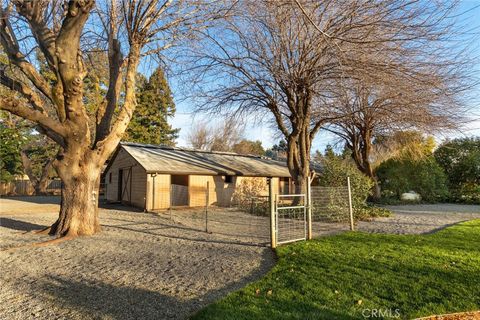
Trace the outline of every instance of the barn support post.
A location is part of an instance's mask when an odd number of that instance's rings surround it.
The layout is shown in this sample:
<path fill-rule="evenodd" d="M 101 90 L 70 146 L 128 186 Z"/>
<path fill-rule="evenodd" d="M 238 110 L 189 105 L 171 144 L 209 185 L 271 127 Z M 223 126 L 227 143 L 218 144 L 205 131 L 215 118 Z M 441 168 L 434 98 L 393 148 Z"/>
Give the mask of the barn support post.
<path fill-rule="evenodd" d="M 171 183 L 171 177 L 170 180 L 170 185 L 169 202 L 169 210 L 168 208 L 170 220 L 173 220 L 172 211 L 173 202 L 174 194 L 174 189 Z"/>
<path fill-rule="evenodd" d="M 150 181 L 148 181 L 148 174 L 147 176 L 146 191 L 144 199 L 144 212 L 148 212 L 148 205 L 150 186 Z"/>
<path fill-rule="evenodd" d="M 208 232 L 208 215 L 209 197 L 209 181 L 207 181 L 206 188 L 206 196 L 205 213 L 205 232 L 209 233 Z"/>
<path fill-rule="evenodd" d="M 277 243 L 276 242 L 276 236 L 275 209 L 275 205 L 273 187 L 273 182 L 272 178 L 268 178 L 269 190 L 269 197 L 270 217 L 270 230 L 271 248 L 276 248 Z"/>
<path fill-rule="evenodd" d="M 155 180 L 156 174 L 152 174 L 152 210 L 155 210 Z"/>
<path fill-rule="evenodd" d="M 307 231 L 307 239 L 310 240 L 313 238 L 312 231 L 312 206 L 311 187 L 311 178 L 309 175 L 307 183 Z"/>
<path fill-rule="evenodd" d="M 349 208 L 350 223 L 350 227 L 351 231 L 354 231 L 354 221 L 352 204 L 351 185 L 350 181 L 350 177 L 347 177 L 348 196 Z"/>

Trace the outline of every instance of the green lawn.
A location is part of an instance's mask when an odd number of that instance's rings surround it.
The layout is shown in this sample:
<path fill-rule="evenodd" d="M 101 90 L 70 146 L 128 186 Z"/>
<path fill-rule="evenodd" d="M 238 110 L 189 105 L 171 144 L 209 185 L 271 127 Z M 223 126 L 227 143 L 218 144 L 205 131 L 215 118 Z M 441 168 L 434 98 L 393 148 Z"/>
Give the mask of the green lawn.
<path fill-rule="evenodd" d="M 362 314 L 371 315 L 367 309 L 381 309 L 383 313 L 390 312 L 394 317 L 397 308 L 401 319 L 410 319 L 422 316 L 480 309 L 480 219 L 453 226 L 431 235 L 389 235 L 358 233 L 350 233 L 284 246 L 277 249 L 278 263 L 265 277 L 209 306 L 195 315 L 194 319 L 334 319 L 364 319 Z"/>

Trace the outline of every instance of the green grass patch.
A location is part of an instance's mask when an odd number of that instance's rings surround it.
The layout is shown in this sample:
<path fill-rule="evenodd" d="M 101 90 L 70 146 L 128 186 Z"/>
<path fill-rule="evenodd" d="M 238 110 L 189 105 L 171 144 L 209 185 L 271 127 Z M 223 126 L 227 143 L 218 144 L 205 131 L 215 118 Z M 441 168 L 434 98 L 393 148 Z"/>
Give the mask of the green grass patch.
<path fill-rule="evenodd" d="M 277 248 L 278 263 L 264 278 L 248 285 L 244 288 L 227 296 L 196 314 L 193 319 L 329 319 L 364 319 L 368 309 L 382 310 L 383 317 L 369 317 L 376 319 L 394 317 L 398 309 L 399 319 L 410 319 L 422 316 L 480 309 L 480 219 L 455 225 L 431 235 L 389 235 L 352 232 L 284 246 Z"/>

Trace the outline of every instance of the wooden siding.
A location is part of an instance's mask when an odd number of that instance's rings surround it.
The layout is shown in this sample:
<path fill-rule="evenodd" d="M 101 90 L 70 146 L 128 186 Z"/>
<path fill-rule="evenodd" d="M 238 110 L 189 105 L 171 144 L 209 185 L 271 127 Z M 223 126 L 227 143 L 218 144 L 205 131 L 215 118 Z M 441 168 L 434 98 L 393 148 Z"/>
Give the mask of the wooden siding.
<path fill-rule="evenodd" d="M 145 201 L 147 178 L 146 172 L 138 163 L 135 159 L 122 149 L 120 149 L 105 175 L 105 187 L 106 189 L 105 194 L 107 202 L 116 202 L 121 200 L 118 196 L 119 170 L 123 170 L 123 183 L 124 185 L 122 189 L 123 196 L 123 202 L 143 209 L 145 205 Z"/>
<path fill-rule="evenodd" d="M 224 176 L 207 176 L 189 175 L 189 206 L 193 207 L 200 206 L 204 206 L 206 202 L 206 191 L 207 181 L 209 184 L 209 205 L 228 206 L 230 205 L 235 188 L 237 176 L 232 177 L 232 183 L 225 183 Z"/>
<path fill-rule="evenodd" d="M 232 176 L 232 183 L 225 183 L 224 176 L 206 176 L 190 175 L 189 182 L 189 206 L 193 207 L 200 206 L 204 206 L 206 202 L 206 186 L 209 181 L 209 205 L 226 206 L 230 206 L 236 186 L 243 180 L 254 179 L 258 179 L 258 177 L 250 177 Z M 272 178 L 273 187 L 274 193 L 278 193 L 279 187 L 279 178 Z M 258 196 L 268 196 L 268 184 L 266 187 Z"/>
<path fill-rule="evenodd" d="M 158 210 L 165 209 L 169 208 L 170 204 L 170 182 L 171 178 L 170 175 L 164 174 L 148 174 L 147 179 L 147 197 L 146 195 L 147 210 Z"/>

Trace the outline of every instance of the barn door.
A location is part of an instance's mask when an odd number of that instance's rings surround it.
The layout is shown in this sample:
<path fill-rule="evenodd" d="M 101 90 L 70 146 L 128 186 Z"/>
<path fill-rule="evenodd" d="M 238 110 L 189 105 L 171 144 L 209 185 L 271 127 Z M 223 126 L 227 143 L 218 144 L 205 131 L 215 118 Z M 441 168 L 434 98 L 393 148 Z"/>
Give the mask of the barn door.
<path fill-rule="evenodd" d="M 122 197 L 123 183 L 123 170 L 121 169 L 119 169 L 118 173 L 118 177 L 117 194 L 117 201 L 122 201 Z"/>
<path fill-rule="evenodd" d="M 131 189 L 132 173 L 132 167 L 122 170 L 122 180 L 121 178 L 122 183 L 122 187 L 121 202 L 124 203 L 131 203 L 131 195 L 132 187 Z"/>

